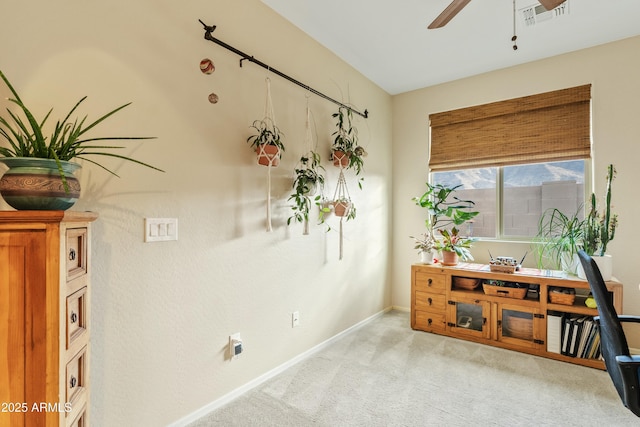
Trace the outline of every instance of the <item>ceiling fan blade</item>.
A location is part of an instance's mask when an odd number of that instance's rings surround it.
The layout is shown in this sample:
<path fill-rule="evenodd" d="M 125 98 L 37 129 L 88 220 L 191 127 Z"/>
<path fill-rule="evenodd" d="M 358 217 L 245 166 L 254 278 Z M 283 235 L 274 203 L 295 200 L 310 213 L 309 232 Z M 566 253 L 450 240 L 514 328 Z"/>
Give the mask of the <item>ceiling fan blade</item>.
<path fill-rule="evenodd" d="M 434 29 L 443 27 L 445 25 L 467 5 L 471 0 L 453 0 L 445 9 L 428 27 L 428 29 Z"/>
<path fill-rule="evenodd" d="M 561 4 L 565 2 L 567 0 L 539 0 L 543 7 L 548 11 L 552 10 L 557 7 Z"/>

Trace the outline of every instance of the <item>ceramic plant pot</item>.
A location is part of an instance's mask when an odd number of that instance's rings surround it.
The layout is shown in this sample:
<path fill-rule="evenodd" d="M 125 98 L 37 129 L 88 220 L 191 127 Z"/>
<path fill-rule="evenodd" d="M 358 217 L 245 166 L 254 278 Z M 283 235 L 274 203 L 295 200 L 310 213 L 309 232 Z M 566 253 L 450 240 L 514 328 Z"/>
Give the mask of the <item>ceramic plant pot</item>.
<path fill-rule="evenodd" d="M 350 158 L 350 153 L 346 153 L 342 151 L 336 150 L 337 151 L 333 151 L 333 162 L 334 166 L 342 168 L 346 168 L 349 164 Z"/>
<path fill-rule="evenodd" d="M 447 266 L 453 266 L 457 265 L 459 261 L 457 253 L 452 251 L 447 251 L 443 250 L 442 253 L 442 265 Z"/>
<path fill-rule="evenodd" d="M 65 210 L 74 205 L 80 195 L 80 183 L 73 173 L 82 167 L 78 164 L 66 161 L 60 161 L 66 183 L 66 187 L 59 171 L 57 162 L 53 159 L 29 158 L 13 157 L 15 158 L 0 158 L 0 163 L 4 164 L 9 168 L 0 179 L 0 194 L 7 204 L 18 210 Z"/>
<path fill-rule="evenodd" d="M 266 166 L 278 167 L 281 155 L 280 148 L 274 145 L 261 145 L 257 147 L 256 151 L 258 159 L 258 164 Z"/>
<path fill-rule="evenodd" d="M 338 202 L 334 202 L 334 214 L 339 217 L 343 217 L 348 216 L 351 205 L 349 202 L 343 201 L 336 201 Z"/>

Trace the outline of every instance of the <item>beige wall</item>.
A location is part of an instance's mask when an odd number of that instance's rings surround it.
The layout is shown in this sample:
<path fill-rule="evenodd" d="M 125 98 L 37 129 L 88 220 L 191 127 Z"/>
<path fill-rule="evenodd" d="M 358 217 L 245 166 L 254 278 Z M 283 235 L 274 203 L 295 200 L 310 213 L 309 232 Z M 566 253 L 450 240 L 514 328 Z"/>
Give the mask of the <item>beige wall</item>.
<path fill-rule="evenodd" d="M 614 275 L 624 283 L 624 312 L 630 314 L 640 314 L 640 298 L 636 243 L 640 238 L 640 230 L 635 223 L 640 214 L 640 207 L 636 196 L 640 173 L 638 162 L 640 155 L 640 81 L 637 77 L 640 73 L 640 36 L 589 49 L 394 96 L 393 101 L 393 175 L 394 210 L 392 259 L 393 271 L 393 305 L 401 307 L 410 307 L 410 265 L 418 259 L 408 236 L 420 232 L 424 223 L 425 213 L 412 203 L 411 198 L 424 192 L 427 178 L 428 134 L 428 115 L 433 113 L 590 83 L 592 87 L 594 174 L 597 195 L 604 195 L 606 168 L 609 163 L 615 164 L 618 174 L 613 186 L 613 205 L 621 220 L 615 240 L 609 245 L 609 251 L 614 257 Z M 472 252 L 479 262 L 488 262 L 488 249 L 495 255 L 517 256 L 528 250 L 529 244 L 496 242 L 484 242 L 475 245 Z M 638 330 L 629 344 L 640 348 L 640 334 Z M 529 264 L 534 261 L 533 257 L 528 257 Z"/>
<path fill-rule="evenodd" d="M 93 239 L 92 355 L 91 360 L 92 426 L 160 426 L 180 419 L 342 331 L 392 305 L 389 268 L 391 177 L 391 97 L 257 0 L 127 1 L 90 2 L 77 0 L 38 1 L 3 4 L 0 31 L 0 65 L 25 100 L 40 116 L 52 105 L 59 116 L 67 112 L 80 97 L 89 95 L 83 110 L 91 119 L 126 101 L 134 104 L 99 127 L 99 134 L 154 135 L 159 139 L 133 145 L 122 153 L 140 158 L 166 170 L 164 174 L 118 161 L 105 162 L 120 174 L 121 180 L 85 163 L 81 178 L 84 194 L 74 209 L 99 212 Z M 351 194 L 358 208 L 358 218 L 345 224 L 344 260 L 338 261 L 338 233 L 313 225 L 309 236 L 302 236 L 302 226 L 285 226 L 294 165 L 304 150 L 306 92 L 277 76 L 271 76 L 273 100 L 277 122 L 285 134 L 287 149 L 281 166 L 273 172 L 273 233 L 265 230 L 266 168 L 258 166 L 246 142 L 251 122 L 264 114 L 266 70 L 246 61 L 240 69 L 238 56 L 204 39 L 200 20 L 219 27 L 213 35 L 334 98 L 349 101 L 370 112 L 370 119 L 355 119 L 367 152 L 364 191 L 358 190 L 352 175 L 348 175 Z M 327 158 L 336 105 L 313 95 L 309 98 L 320 153 Z M 144 217 L 174 217 L 179 219 L 179 242 L 143 243 Z M 236 361 L 224 360 L 229 335 L 238 331 L 244 339 L 245 353 Z M 213 59 L 218 69 L 209 77 L 199 72 L 199 61 L 206 56 Z M 326 161 L 329 185 L 325 192 L 332 197 L 338 173 Z M 291 311 L 300 311 L 301 327 L 291 329 Z M 220 102 L 213 106 L 206 98 L 211 91 L 219 94 Z M 9 92 L 2 86 L 0 98 L 5 99 Z"/>

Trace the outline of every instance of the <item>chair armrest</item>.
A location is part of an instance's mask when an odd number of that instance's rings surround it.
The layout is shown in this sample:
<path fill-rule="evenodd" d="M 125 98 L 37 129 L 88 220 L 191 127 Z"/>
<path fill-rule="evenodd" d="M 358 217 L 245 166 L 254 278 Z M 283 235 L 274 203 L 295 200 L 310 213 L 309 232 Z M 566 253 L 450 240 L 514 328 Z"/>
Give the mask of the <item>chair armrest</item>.
<path fill-rule="evenodd" d="M 627 322 L 640 323 L 640 316 L 630 315 L 618 315 L 618 320 L 619 318 L 620 322 Z"/>
<path fill-rule="evenodd" d="M 616 361 L 619 365 L 623 366 L 634 367 L 635 366 L 640 367 L 640 356 L 638 355 L 633 355 L 629 356 L 623 355 L 618 355 L 620 356 L 616 356 Z"/>
<path fill-rule="evenodd" d="M 618 315 L 618 320 L 622 323 L 626 322 L 635 323 L 640 323 L 640 316 L 630 315 Z M 599 323 L 600 319 L 600 316 L 594 316 L 593 320 Z"/>

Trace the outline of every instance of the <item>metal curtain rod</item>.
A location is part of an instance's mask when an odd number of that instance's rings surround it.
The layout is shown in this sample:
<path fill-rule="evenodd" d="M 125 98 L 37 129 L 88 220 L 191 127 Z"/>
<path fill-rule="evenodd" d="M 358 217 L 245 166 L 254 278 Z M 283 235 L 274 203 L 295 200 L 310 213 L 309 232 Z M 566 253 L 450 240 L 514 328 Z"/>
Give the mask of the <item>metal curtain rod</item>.
<path fill-rule="evenodd" d="M 285 74 L 270 66 L 239 50 L 212 36 L 212 32 L 216 29 L 216 26 L 208 26 L 201 20 L 199 20 L 205 30 L 204 38 L 217 44 L 233 52 L 241 57 L 239 65 L 242 67 L 242 62 L 245 60 L 252 62 L 285 79 L 319 96 L 351 111 L 365 118 L 368 118 L 368 111 L 365 109 L 364 113 L 360 112 L 349 106 L 336 100 Z"/>

